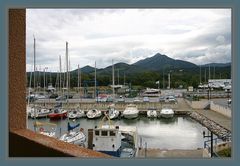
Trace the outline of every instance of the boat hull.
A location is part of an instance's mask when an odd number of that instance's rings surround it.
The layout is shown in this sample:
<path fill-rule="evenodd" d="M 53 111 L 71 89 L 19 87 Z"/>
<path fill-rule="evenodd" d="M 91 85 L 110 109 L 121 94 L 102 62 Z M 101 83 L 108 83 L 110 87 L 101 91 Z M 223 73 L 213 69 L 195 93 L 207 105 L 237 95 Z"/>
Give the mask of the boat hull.
<path fill-rule="evenodd" d="M 173 118 L 174 114 L 160 114 L 160 117 L 165 118 Z"/>
<path fill-rule="evenodd" d="M 123 117 L 127 119 L 133 119 L 138 117 L 138 113 L 130 114 L 124 114 L 123 112 Z"/>
<path fill-rule="evenodd" d="M 120 157 L 120 156 L 121 153 L 120 148 L 116 151 L 98 151 L 102 153 L 103 153 L 116 157 Z"/>
<path fill-rule="evenodd" d="M 64 113 L 53 114 L 49 114 L 48 117 L 51 119 L 57 119 L 66 118 L 67 116 L 67 112 Z"/>

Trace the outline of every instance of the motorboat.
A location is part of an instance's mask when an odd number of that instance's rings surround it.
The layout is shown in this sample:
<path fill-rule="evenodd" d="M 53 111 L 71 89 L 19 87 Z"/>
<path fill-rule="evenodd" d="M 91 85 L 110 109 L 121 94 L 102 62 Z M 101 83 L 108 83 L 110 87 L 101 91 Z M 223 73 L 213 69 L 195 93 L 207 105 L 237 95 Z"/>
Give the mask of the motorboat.
<path fill-rule="evenodd" d="M 80 109 L 75 109 L 68 112 L 68 118 L 71 119 L 75 119 L 79 118 L 84 117 L 86 116 L 84 111 Z"/>
<path fill-rule="evenodd" d="M 50 114 L 50 110 L 45 108 L 38 107 L 34 107 L 32 108 L 31 109 L 31 115 L 30 113 L 31 118 L 39 118 L 46 117 Z"/>
<path fill-rule="evenodd" d="M 173 109 L 169 108 L 165 108 L 161 109 L 160 113 L 160 117 L 167 118 L 172 118 L 174 116 L 174 112 Z"/>
<path fill-rule="evenodd" d="M 36 121 L 34 124 L 35 131 L 41 134 L 51 137 L 56 137 L 56 129 L 57 125 L 53 123 L 49 123 L 45 122 L 46 123 Z"/>
<path fill-rule="evenodd" d="M 100 123 L 100 124 L 93 129 L 89 130 L 90 137 L 88 144 L 88 148 L 100 152 L 113 156 L 118 157 L 133 157 L 136 153 L 138 148 L 136 147 L 138 146 L 137 139 L 138 141 L 137 135 L 137 131 L 135 126 L 117 126 L 112 124 L 111 121 L 107 115 L 106 114 Z M 128 139 L 128 137 L 132 139 L 133 141 L 131 145 L 127 144 L 123 141 L 123 137 L 125 140 L 127 136 Z M 102 124 L 107 117 L 109 123 L 107 124 Z M 127 148 L 133 150 L 130 152 L 126 152 Z M 126 137 L 123 136 L 124 133 Z"/>
<path fill-rule="evenodd" d="M 110 105 L 107 111 L 107 113 L 110 119 L 114 119 L 118 118 L 118 117 L 120 113 L 118 110 L 116 110 L 114 105 Z"/>
<path fill-rule="evenodd" d="M 123 117 L 129 119 L 137 118 L 139 114 L 139 110 L 138 110 L 136 105 L 134 104 L 129 104 L 129 106 L 128 104 L 126 108 L 123 112 Z"/>
<path fill-rule="evenodd" d="M 59 139 L 60 140 L 65 142 L 74 144 L 78 145 L 83 146 L 86 141 L 86 134 L 85 136 L 83 128 L 80 128 L 80 130 L 76 131 L 76 128 L 78 128 L 80 125 L 80 123 L 76 124 L 78 125 L 73 126 L 72 127 L 68 121 L 68 132 L 62 135 Z M 72 130 L 74 130 L 75 128 L 75 131 Z"/>
<path fill-rule="evenodd" d="M 48 117 L 51 119 L 60 119 L 68 117 L 67 116 L 67 110 L 62 109 L 64 108 L 58 107 L 56 107 L 54 108 L 52 113 L 48 114 Z"/>
<path fill-rule="evenodd" d="M 100 110 L 94 109 L 92 109 L 88 111 L 86 115 L 88 117 L 86 118 L 93 119 L 101 117 L 102 113 Z"/>
<path fill-rule="evenodd" d="M 147 117 L 150 118 L 156 118 L 157 116 L 157 110 L 154 108 L 149 108 L 147 112 Z"/>

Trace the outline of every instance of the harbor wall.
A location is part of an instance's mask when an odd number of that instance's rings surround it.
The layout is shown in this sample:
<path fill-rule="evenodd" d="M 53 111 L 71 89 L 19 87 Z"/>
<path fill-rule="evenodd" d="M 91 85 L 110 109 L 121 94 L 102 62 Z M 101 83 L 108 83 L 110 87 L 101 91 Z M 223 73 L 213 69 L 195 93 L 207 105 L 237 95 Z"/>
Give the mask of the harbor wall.
<path fill-rule="evenodd" d="M 206 108 L 209 104 L 209 101 L 207 100 L 194 101 L 190 101 L 185 99 L 185 100 L 190 107 L 194 109 L 202 109 Z"/>
<path fill-rule="evenodd" d="M 210 105 L 210 109 L 223 115 L 227 117 L 231 118 L 231 109 L 227 107 L 226 107 L 216 104 L 212 101 L 211 101 Z"/>
<path fill-rule="evenodd" d="M 68 105 L 69 104 L 63 104 L 63 108 L 70 108 L 68 109 L 74 108 L 81 107 L 79 108 L 85 111 L 86 111 L 90 109 L 96 108 L 103 111 L 105 110 L 106 112 L 107 108 L 113 103 L 109 103 L 104 102 L 100 103 L 81 103 L 80 105 L 76 103 L 72 103 Z M 165 103 L 163 104 L 159 102 L 147 102 L 143 103 L 134 103 L 140 111 L 147 111 L 149 107 L 150 108 L 157 108 L 155 109 L 160 110 L 164 107 L 163 106 L 169 107 L 173 109 L 179 108 L 178 107 L 178 105 L 173 103 Z M 126 108 L 129 103 L 115 103 L 115 108 L 120 111 L 122 111 Z M 53 108 L 55 104 L 47 104 L 48 109 L 49 108 Z M 44 105 L 42 104 L 37 104 L 40 105 Z"/>

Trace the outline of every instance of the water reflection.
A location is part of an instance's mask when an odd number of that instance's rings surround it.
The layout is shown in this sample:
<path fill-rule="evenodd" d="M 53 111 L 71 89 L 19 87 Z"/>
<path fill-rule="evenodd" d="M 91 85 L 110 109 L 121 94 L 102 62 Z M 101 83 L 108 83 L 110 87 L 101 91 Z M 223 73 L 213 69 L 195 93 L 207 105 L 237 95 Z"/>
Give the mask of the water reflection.
<path fill-rule="evenodd" d="M 146 141 L 148 148 L 173 149 L 195 149 L 203 147 L 203 140 L 202 133 L 203 129 L 202 125 L 196 122 L 188 117 L 181 116 L 177 116 L 171 119 L 157 118 L 159 119 L 149 119 L 143 116 L 138 117 L 140 118 L 132 119 L 117 119 L 111 122 L 116 125 L 129 126 L 136 126 L 138 131 L 139 138 L 141 137 L 143 145 Z M 98 125 L 101 119 L 97 119 L 93 120 L 91 119 L 84 118 L 76 120 L 69 120 L 71 124 L 75 124 L 80 123 L 80 127 L 87 133 L 88 129 L 93 128 Z M 67 132 L 67 126 L 68 118 L 63 120 L 55 121 L 51 121 L 51 123 L 55 123 L 57 126 L 57 137 Z M 34 130 L 33 125 L 34 120 L 29 118 L 28 123 L 29 129 Z M 46 122 L 50 122 L 50 119 L 39 119 L 38 121 Z"/>

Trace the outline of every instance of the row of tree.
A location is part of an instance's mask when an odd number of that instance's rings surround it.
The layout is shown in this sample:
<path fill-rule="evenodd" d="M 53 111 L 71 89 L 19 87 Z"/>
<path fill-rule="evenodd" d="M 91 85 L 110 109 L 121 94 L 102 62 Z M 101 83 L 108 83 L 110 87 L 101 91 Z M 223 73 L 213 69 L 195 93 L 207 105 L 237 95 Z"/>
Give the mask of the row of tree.
<path fill-rule="evenodd" d="M 209 72 L 207 67 L 201 69 L 201 79 L 200 76 L 200 72 L 199 68 L 185 69 L 180 69 L 172 70 L 167 72 L 161 71 L 155 72 L 157 71 L 149 71 L 138 73 L 129 74 L 124 76 L 120 74 L 119 79 L 117 74 L 115 74 L 116 78 L 115 79 L 115 84 L 128 84 L 145 87 L 156 88 L 160 87 L 161 88 L 167 88 L 168 84 L 168 76 L 170 73 L 170 79 L 171 85 L 170 83 L 171 88 L 180 88 L 178 87 L 187 88 L 188 86 L 192 86 L 196 89 L 199 84 L 201 80 L 202 83 L 207 83 L 209 76 Z M 214 74 L 212 70 L 209 78 L 214 79 L 231 79 L 231 66 L 227 67 L 222 67 L 216 68 Z M 47 72 L 45 75 L 45 81 L 46 79 L 45 85 L 51 83 L 54 87 L 59 88 L 60 82 L 60 73 L 52 72 L 53 73 Z M 81 86 L 94 86 L 94 72 L 92 73 L 81 73 Z M 110 72 L 109 75 L 97 75 L 97 86 L 108 86 L 112 84 L 112 75 Z M 36 80 L 35 84 L 42 87 L 44 86 L 44 73 L 37 70 L 35 74 Z M 71 88 L 78 86 L 78 77 L 77 72 L 70 72 L 70 84 Z M 31 74 L 29 71 L 27 74 L 27 87 L 30 87 L 30 82 L 29 82 Z M 64 80 L 64 74 L 66 73 L 61 73 L 61 77 L 62 79 L 61 84 L 62 86 L 66 85 L 63 80 Z M 34 85 L 33 81 L 34 79 L 31 79 L 31 87 Z M 160 84 L 155 84 L 158 80 Z M 34 74 L 32 72 L 32 78 Z"/>

